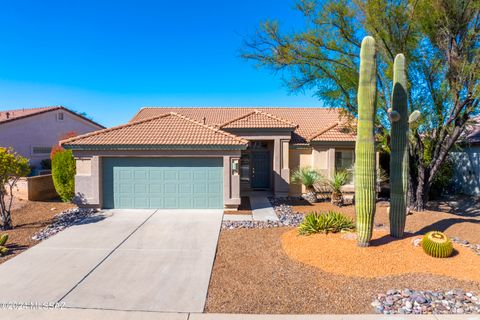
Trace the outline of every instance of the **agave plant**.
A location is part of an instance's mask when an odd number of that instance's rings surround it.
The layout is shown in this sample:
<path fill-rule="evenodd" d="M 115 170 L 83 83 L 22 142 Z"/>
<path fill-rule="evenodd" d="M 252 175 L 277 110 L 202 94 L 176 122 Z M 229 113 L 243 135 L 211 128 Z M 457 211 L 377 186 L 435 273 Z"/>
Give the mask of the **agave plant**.
<path fill-rule="evenodd" d="M 312 212 L 305 216 L 301 224 L 299 225 L 298 230 L 300 235 L 309 235 L 317 233 L 335 233 L 345 231 L 351 231 L 355 229 L 355 225 L 352 219 L 349 218 L 338 212 L 328 211 L 329 212 L 322 213 Z"/>
<path fill-rule="evenodd" d="M 304 197 L 307 201 L 312 202 L 316 202 L 315 185 L 316 185 L 324 180 L 324 178 L 320 172 L 310 167 L 306 166 L 307 167 L 301 167 L 293 171 L 291 178 L 292 183 L 299 183 L 305 186 L 307 193 Z"/>
<path fill-rule="evenodd" d="M 343 197 L 341 189 L 344 185 L 348 183 L 350 179 L 350 175 L 347 171 L 341 170 L 343 171 L 337 171 L 332 178 L 328 180 L 327 184 L 330 188 L 332 191 L 331 201 L 333 205 L 340 206 L 343 204 Z"/>

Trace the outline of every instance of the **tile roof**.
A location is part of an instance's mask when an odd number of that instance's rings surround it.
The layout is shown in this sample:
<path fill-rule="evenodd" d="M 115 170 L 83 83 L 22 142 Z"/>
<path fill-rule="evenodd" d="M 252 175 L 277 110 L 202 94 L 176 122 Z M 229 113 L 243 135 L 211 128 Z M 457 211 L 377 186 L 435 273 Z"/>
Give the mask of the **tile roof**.
<path fill-rule="evenodd" d="M 332 141 L 339 142 L 347 142 L 356 140 L 356 136 L 354 131 L 346 126 L 342 125 L 338 122 L 337 122 L 320 131 L 316 134 L 310 137 L 309 140 L 311 142 L 334 142 Z"/>
<path fill-rule="evenodd" d="M 105 127 L 81 115 L 62 106 L 52 106 L 50 107 L 45 107 L 25 109 L 20 109 L 6 110 L 0 111 L 0 124 L 17 120 L 41 114 L 48 112 L 59 110 L 63 110 L 67 112 L 71 113 L 101 128 Z"/>
<path fill-rule="evenodd" d="M 325 128 L 339 121 L 340 109 L 330 108 L 290 108 L 270 107 L 260 108 L 238 107 L 233 108 L 227 107 L 214 107 L 208 108 L 198 107 L 194 108 L 170 107 L 147 107 L 140 110 L 131 121 L 136 121 L 160 115 L 166 112 L 176 112 L 203 123 L 212 126 L 221 126 L 227 122 L 247 116 L 256 110 L 263 112 L 296 125 L 297 126 L 292 134 L 292 143 L 297 144 L 304 144 L 309 142 L 308 138 L 318 133 Z M 355 137 L 351 137 L 344 136 L 345 139 L 349 138 L 350 140 L 333 140 L 336 141 L 355 141 Z M 323 138 L 327 138 L 326 134 Z"/>
<path fill-rule="evenodd" d="M 174 112 L 168 112 L 163 114 L 150 118 L 128 123 L 120 126 L 93 132 L 62 141 L 61 144 L 68 147 L 83 146 L 180 146 L 200 146 L 204 145 L 227 146 L 246 146 L 248 141 L 220 129 L 205 125 L 189 118 Z"/>
<path fill-rule="evenodd" d="M 263 111 L 255 110 L 251 112 L 234 119 L 230 120 L 223 124 L 218 127 L 223 128 L 230 128 L 228 129 L 237 128 L 295 128 L 298 126 L 291 122 L 272 115 Z"/>

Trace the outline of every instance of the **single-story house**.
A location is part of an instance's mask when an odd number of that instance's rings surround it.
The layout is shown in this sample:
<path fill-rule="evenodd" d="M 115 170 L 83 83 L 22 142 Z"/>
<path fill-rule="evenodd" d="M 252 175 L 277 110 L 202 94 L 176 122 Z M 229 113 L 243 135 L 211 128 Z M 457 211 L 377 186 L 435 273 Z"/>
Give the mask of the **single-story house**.
<path fill-rule="evenodd" d="M 480 117 L 476 117 L 472 120 L 473 124 L 467 128 L 467 132 L 465 137 L 462 142 L 457 146 L 456 150 L 452 151 L 450 155 L 454 163 L 454 171 L 453 184 L 457 192 L 459 192 L 467 195 L 480 196 Z"/>
<path fill-rule="evenodd" d="M 81 115 L 61 106 L 49 107 L 27 109 L 20 109 L 0 111 L 0 146 L 13 148 L 15 152 L 29 159 L 32 166 L 39 168 L 41 161 L 50 158 L 50 153 L 52 146 L 57 145 L 60 140 L 70 133 L 82 134 L 103 129 L 103 126 Z"/>
<path fill-rule="evenodd" d="M 79 201 L 87 205 L 108 208 L 223 208 L 236 210 L 241 202 L 241 194 L 258 190 L 267 190 L 279 197 L 302 194 L 302 186 L 289 183 L 291 171 L 301 166 L 310 166 L 319 170 L 326 176 L 332 176 L 336 170 L 351 169 L 354 157 L 355 133 L 341 121 L 339 109 L 322 108 L 143 108 L 127 124 L 90 133 L 62 141 L 64 147 L 73 150 L 77 162 L 76 191 Z"/>

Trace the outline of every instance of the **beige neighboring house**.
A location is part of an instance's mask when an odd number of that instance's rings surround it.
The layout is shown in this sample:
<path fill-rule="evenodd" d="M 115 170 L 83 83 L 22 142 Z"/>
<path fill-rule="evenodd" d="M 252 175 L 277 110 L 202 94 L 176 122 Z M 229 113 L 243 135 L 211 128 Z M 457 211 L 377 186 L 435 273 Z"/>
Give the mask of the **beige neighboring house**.
<path fill-rule="evenodd" d="M 38 168 L 42 160 L 49 159 L 51 148 L 66 134 L 70 132 L 81 134 L 103 129 L 104 127 L 87 118 L 60 106 L 28 109 L 4 110 L 0 111 L 0 147 L 11 147 L 19 154 L 29 159 L 31 165 Z"/>
<path fill-rule="evenodd" d="M 291 171 L 301 166 L 310 166 L 319 170 L 326 176 L 331 177 L 336 170 L 351 169 L 354 159 L 355 133 L 341 122 L 339 109 L 315 108 L 143 108 L 127 124 L 79 136 L 62 142 L 63 147 L 72 149 L 77 160 L 76 192 L 79 199 L 87 205 L 106 208 L 215 208 L 238 209 L 242 195 L 257 191 L 270 191 L 278 197 L 302 194 L 302 186 L 289 183 Z"/>

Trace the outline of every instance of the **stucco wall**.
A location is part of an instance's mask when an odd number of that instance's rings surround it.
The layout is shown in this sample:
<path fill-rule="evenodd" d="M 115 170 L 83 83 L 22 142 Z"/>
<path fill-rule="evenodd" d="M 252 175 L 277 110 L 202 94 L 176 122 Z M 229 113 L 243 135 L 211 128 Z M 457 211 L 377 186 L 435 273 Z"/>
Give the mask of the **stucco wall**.
<path fill-rule="evenodd" d="M 56 144 L 62 136 L 69 132 L 74 131 L 79 134 L 82 134 L 101 129 L 92 123 L 70 113 L 64 110 L 55 110 L 49 112 L 13 121 L 0 124 L 0 146 L 7 147 L 12 147 L 19 154 L 30 159 L 30 164 L 34 166 L 38 166 L 41 160 L 49 158 L 49 154 L 32 155 L 32 147 L 51 147 Z M 57 114 L 61 112 L 64 114 L 64 121 L 57 120 Z"/>
<path fill-rule="evenodd" d="M 233 172 L 232 167 L 232 163 L 239 160 L 240 156 L 240 150 L 230 151 L 193 151 L 181 150 L 177 151 L 171 150 L 160 151 L 146 150 L 144 151 L 74 151 L 74 155 L 77 161 L 77 173 L 75 179 L 75 190 L 77 203 L 87 206 L 98 207 L 102 207 L 102 158 L 105 157 L 219 157 L 223 158 L 224 174 L 224 207 L 230 209 L 237 209 L 241 202 L 240 195 L 240 178 L 238 172 Z"/>
<path fill-rule="evenodd" d="M 470 146 L 472 147 L 467 147 L 461 152 L 452 152 L 451 155 L 455 165 L 453 183 L 459 192 L 470 195 L 480 196 L 480 146 Z"/>
<path fill-rule="evenodd" d="M 59 196 L 58 195 L 53 184 L 52 174 L 43 175 L 32 177 L 26 177 L 19 180 L 14 188 L 14 196 L 24 200 L 35 201 L 43 201 L 53 199 Z"/>

